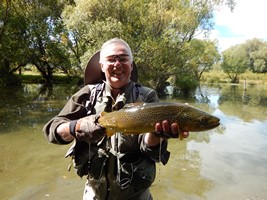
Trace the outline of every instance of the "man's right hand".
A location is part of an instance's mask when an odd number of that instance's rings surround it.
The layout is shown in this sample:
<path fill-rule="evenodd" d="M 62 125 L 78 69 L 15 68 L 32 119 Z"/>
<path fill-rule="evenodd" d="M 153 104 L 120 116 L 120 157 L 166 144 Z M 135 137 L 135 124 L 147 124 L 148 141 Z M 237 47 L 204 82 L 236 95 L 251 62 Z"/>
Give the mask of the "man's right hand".
<path fill-rule="evenodd" d="M 79 140 L 84 141 L 88 143 L 96 142 L 97 141 L 102 137 L 105 135 L 105 128 L 104 128 L 97 124 L 98 117 L 95 115 L 91 115 L 81 118 L 78 120 L 77 121 L 75 129 L 75 133 L 74 137 L 78 139 Z"/>

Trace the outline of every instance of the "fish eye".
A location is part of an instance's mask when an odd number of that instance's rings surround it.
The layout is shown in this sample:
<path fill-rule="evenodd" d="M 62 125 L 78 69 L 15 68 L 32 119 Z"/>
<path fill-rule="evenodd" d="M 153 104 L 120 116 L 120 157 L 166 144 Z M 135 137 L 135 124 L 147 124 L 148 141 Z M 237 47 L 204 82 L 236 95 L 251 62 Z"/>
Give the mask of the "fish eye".
<path fill-rule="evenodd" d="M 202 124 L 203 123 L 207 122 L 207 118 L 202 116 L 202 117 L 199 118 L 199 120 Z"/>

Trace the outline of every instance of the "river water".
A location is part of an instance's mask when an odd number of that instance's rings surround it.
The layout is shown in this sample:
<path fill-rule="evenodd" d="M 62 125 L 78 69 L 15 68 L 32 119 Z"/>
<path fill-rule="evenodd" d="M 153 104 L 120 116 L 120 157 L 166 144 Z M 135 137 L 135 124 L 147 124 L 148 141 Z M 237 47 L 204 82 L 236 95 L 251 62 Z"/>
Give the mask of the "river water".
<path fill-rule="evenodd" d="M 167 165 L 157 164 L 157 177 L 151 188 L 154 199 L 159 200 L 226 200 L 260 200 L 267 199 L 267 86 L 261 85 L 249 85 L 245 91 L 241 85 L 203 85 L 187 98 L 169 97 L 162 100 L 187 103 L 219 117 L 222 124 L 217 128 L 210 131 L 198 133 L 190 133 L 190 137 L 182 141 L 175 139 L 169 140 L 169 149 L 171 156 Z M 85 178 L 81 179 L 71 169 L 70 173 L 67 168 L 71 160 L 63 157 L 70 145 L 56 145 L 48 143 L 42 133 L 42 127 L 48 120 L 58 113 L 70 97 L 79 88 L 67 86 L 55 86 L 51 88 L 44 88 L 40 85 L 25 85 L 19 88 L 1 89 L 0 96 L 0 177 L 0 200 L 21 200 L 64 199 L 68 200 L 77 199 L 82 199 Z"/>

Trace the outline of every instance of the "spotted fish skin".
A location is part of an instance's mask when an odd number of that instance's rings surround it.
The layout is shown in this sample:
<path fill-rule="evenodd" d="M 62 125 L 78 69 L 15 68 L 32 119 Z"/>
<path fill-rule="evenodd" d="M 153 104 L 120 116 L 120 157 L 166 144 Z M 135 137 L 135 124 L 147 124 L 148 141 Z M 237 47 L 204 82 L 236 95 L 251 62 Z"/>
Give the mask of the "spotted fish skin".
<path fill-rule="evenodd" d="M 168 120 L 170 124 L 171 123 L 177 122 L 179 126 L 180 131 L 198 132 L 212 129 L 216 127 L 220 124 L 220 119 L 214 116 L 203 111 L 193 107 L 186 104 L 179 103 L 175 102 L 157 102 L 153 103 L 134 103 L 125 105 L 123 109 L 116 111 L 108 113 L 102 113 L 98 121 L 101 126 L 105 128 L 108 136 L 112 136 L 116 132 L 121 132 L 125 134 L 139 134 L 149 132 L 153 132 L 155 129 L 155 124 L 164 120 Z"/>

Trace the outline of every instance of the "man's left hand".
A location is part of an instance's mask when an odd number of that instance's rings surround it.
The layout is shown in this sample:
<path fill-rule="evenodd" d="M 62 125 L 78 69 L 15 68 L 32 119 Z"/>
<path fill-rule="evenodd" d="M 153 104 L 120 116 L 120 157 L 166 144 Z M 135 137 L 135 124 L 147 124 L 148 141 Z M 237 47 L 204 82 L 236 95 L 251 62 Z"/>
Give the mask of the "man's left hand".
<path fill-rule="evenodd" d="M 165 139 L 174 138 L 181 138 L 179 139 L 187 138 L 189 136 L 189 132 L 185 131 L 179 129 L 179 127 L 178 123 L 174 123 L 170 124 L 167 120 L 165 120 L 161 123 L 156 123 L 155 128 L 155 134 L 160 137 L 167 138 Z"/>

